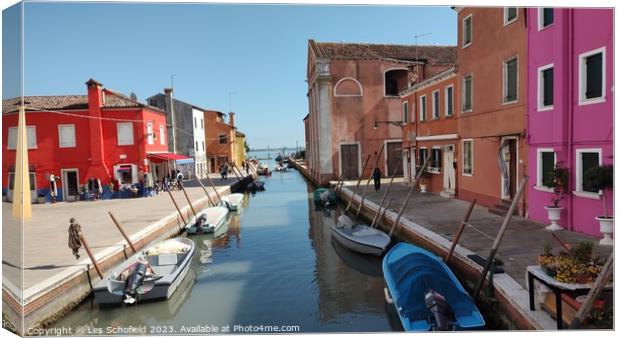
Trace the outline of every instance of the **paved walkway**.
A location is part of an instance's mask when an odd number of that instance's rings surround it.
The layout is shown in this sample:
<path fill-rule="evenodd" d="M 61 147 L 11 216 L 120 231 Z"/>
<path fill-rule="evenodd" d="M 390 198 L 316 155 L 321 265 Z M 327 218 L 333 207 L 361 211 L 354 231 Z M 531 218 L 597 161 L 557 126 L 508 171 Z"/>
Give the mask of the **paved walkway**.
<path fill-rule="evenodd" d="M 537 256 L 542 252 L 544 243 L 548 241 L 554 248 L 554 253 L 559 250 L 560 244 L 552 238 L 551 232 L 545 229 L 546 225 L 514 215 L 504 236 L 496 257 L 500 258 L 504 263 L 504 270 L 522 286 L 526 289 L 525 273 L 527 265 L 537 265 Z M 429 193 L 414 192 L 403 217 L 408 219 L 440 235 L 448 240 L 452 240 L 470 204 L 469 202 L 456 199 L 448 199 Z M 488 235 L 495 237 L 503 221 L 503 217 L 490 213 L 487 208 L 476 206 L 470 218 L 469 222 Z M 494 241 L 469 228 L 466 228 L 459 242 L 460 245 L 486 258 Z M 588 240 L 595 243 L 594 253 L 607 256 L 611 253 L 612 247 L 598 246 L 599 239 L 592 236 L 569 231 L 562 230 L 555 233 L 566 243 L 575 244 L 582 240 Z M 390 209 L 397 213 L 407 195 L 408 187 L 405 183 L 394 183 L 389 197 L 393 198 Z M 381 191 L 375 192 L 371 184 L 365 197 L 378 205 L 387 185 L 382 185 Z M 356 182 L 348 182 L 352 191 Z M 360 186 L 358 196 L 362 193 L 364 186 Z"/>
<path fill-rule="evenodd" d="M 12 203 L 2 203 L 3 261 L 3 283 L 10 283 L 13 288 L 21 286 L 26 290 L 70 267 L 91 263 L 84 249 L 80 249 L 81 257 L 77 262 L 67 245 L 69 220 L 73 216 L 80 224 L 87 240 L 95 255 L 118 244 L 123 238 L 108 214 L 110 210 L 122 225 L 130 237 L 149 225 L 177 211 L 167 193 L 161 193 L 155 197 L 128 199 L 120 199 L 93 201 L 61 202 L 54 204 L 32 204 L 32 218 L 25 222 L 23 228 L 23 262 L 20 254 L 22 245 L 22 227 L 12 216 Z M 206 196 L 196 181 L 185 184 L 190 199 L 194 202 Z M 236 183 L 237 179 L 233 176 L 225 180 L 218 179 L 219 175 L 212 175 L 219 192 L 227 190 L 229 185 Z M 188 203 L 181 191 L 176 191 L 172 193 L 181 208 L 187 207 Z M 23 266 L 23 284 L 21 277 L 21 266 Z M 207 180 L 202 180 L 207 187 Z M 210 193 L 213 189 L 207 188 Z"/>

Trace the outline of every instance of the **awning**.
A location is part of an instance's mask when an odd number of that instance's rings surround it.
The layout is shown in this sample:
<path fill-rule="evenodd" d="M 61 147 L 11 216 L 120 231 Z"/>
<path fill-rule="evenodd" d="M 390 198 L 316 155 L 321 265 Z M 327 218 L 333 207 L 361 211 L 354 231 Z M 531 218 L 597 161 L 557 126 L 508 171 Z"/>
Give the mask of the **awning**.
<path fill-rule="evenodd" d="M 171 160 L 178 161 L 182 161 L 193 160 L 192 158 L 187 156 L 178 154 L 170 153 L 150 153 L 146 156 L 152 159 L 166 160 L 167 161 Z"/>

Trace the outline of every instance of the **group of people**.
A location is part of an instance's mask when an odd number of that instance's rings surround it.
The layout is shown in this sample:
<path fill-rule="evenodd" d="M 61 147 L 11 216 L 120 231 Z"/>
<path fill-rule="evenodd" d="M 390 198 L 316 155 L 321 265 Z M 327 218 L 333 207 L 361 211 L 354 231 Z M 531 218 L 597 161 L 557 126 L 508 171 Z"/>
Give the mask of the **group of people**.
<path fill-rule="evenodd" d="M 228 173 L 232 170 L 232 166 L 236 165 L 234 163 L 230 164 L 228 163 L 230 162 L 223 162 L 219 167 L 219 172 L 221 176 L 222 179 L 227 179 Z M 241 168 L 247 172 L 249 172 L 250 168 L 249 167 L 249 161 L 248 161 L 243 160 L 241 164 Z"/>

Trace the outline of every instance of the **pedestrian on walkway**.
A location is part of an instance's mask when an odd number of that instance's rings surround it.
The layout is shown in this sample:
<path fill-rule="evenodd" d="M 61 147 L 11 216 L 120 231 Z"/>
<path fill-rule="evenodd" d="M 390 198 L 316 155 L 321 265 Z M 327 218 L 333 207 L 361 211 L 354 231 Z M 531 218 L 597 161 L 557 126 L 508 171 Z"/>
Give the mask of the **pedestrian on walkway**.
<path fill-rule="evenodd" d="M 176 180 L 177 178 L 177 186 L 178 190 L 182 190 L 183 188 L 183 181 L 184 177 L 180 170 L 177 169 Z"/>
<path fill-rule="evenodd" d="M 57 201 L 57 180 L 59 180 L 59 177 L 56 176 L 52 173 L 49 178 L 50 184 L 50 189 L 51 203 L 56 203 Z"/>
<path fill-rule="evenodd" d="M 374 180 L 375 191 L 376 191 L 380 190 L 381 178 L 381 172 L 379 168 L 377 167 L 375 167 L 372 173 L 372 176 Z"/>
<path fill-rule="evenodd" d="M 76 221 L 74 217 L 69 220 L 70 224 L 68 231 L 69 235 L 68 240 L 68 245 L 71 250 L 72 248 L 73 255 L 75 256 L 76 260 L 80 258 L 79 251 L 82 245 L 80 238 L 81 227 Z"/>

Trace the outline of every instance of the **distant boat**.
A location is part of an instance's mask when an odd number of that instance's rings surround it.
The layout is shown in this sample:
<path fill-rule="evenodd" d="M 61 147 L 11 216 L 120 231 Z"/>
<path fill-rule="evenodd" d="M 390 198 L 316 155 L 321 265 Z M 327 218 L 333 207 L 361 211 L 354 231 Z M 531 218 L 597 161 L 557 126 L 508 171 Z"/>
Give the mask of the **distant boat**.
<path fill-rule="evenodd" d="M 386 299 L 393 303 L 405 331 L 440 331 L 482 329 L 485 325 L 485 321 L 472 299 L 449 268 L 439 257 L 419 247 L 405 243 L 398 243 L 384 257 L 382 265 L 384 278 L 387 286 Z"/>
<path fill-rule="evenodd" d="M 234 193 L 229 195 L 223 196 L 221 198 L 223 205 L 232 211 L 236 211 L 240 209 L 244 198 L 244 195 L 239 193 Z"/>
<path fill-rule="evenodd" d="M 108 273 L 107 277 L 97 283 L 93 289 L 96 301 L 101 305 L 120 305 L 124 303 L 132 304 L 138 302 L 170 298 L 186 275 L 188 271 L 190 262 L 195 250 L 195 243 L 188 238 L 180 237 L 167 240 L 154 245 L 143 251 L 135 254 Z M 149 276 L 149 270 L 155 274 Z"/>
<path fill-rule="evenodd" d="M 206 209 L 196 217 L 192 218 L 189 223 L 187 227 L 185 228 L 188 235 L 199 234 L 212 233 L 218 230 L 225 223 L 228 212 L 228 208 L 223 206 L 214 206 Z M 197 220 L 204 215 L 207 219 L 201 224 L 197 227 Z"/>

